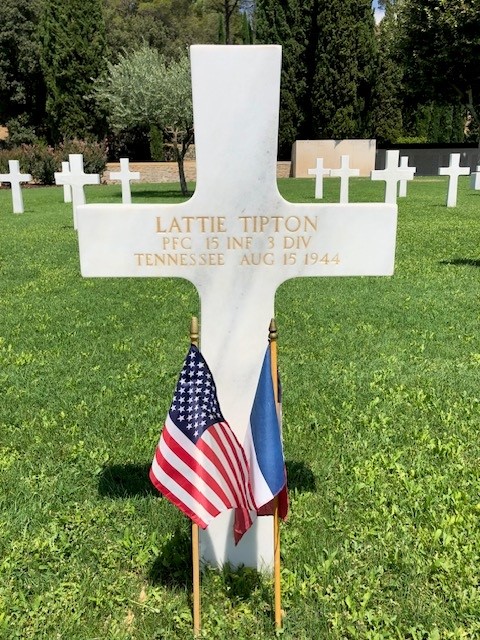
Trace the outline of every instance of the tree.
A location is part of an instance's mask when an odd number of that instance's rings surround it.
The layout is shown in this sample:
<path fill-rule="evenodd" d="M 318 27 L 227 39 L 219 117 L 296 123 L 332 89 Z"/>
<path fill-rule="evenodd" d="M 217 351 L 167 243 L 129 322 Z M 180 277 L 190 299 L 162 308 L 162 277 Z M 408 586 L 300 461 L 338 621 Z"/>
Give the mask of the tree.
<path fill-rule="evenodd" d="M 241 14 L 246 14 L 250 15 L 253 9 L 254 4 L 254 0 L 207 0 L 207 6 L 213 11 L 220 15 L 223 23 L 222 30 L 225 40 L 225 44 L 232 44 L 237 40 L 245 43 L 245 34 L 242 28 L 243 23 L 241 19 Z"/>
<path fill-rule="evenodd" d="M 279 144 L 281 156 L 286 157 L 295 138 L 326 138 L 361 137 L 369 133 L 368 113 L 371 105 L 376 59 L 375 25 L 370 0 L 332 0 L 325 2 L 318 0 L 258 0 L 255 15 L 256 38 L 258 42 L 283 44 L 283 56 Z"/>
<path fill-rule="evenodd" d="M 400 43 L 406 64 L 406 80 L 411 87 L 416 87 L 416 93 L 426 101 L 431 100 L 452 104 L 459 100 L 467 109 L 476 123 L 480 125 L 480 0 L 405 0 L 397 1 L 399 15 L 403 23 L 401 32 L 402 38 Z"/>
<path fill-rule="evenodd" d="M 299 2 L 288 0 L 257 0 L 255 14 L 255 33 L 256 41 L 262 43 L 283 44 L 282 59 L 279 134 L 279 158 L 289 158 L 293 141 L 302 135 L 308 135 L 305 123 L 308 105 L 307 87 L 312 83 L 312 66 L 308 64 L 309 52 L 308 45 L 312 22 L 311 17 L 312 1 Z"/>
<path fill-rule="evenodd" d="M 192 104 L 190 66 L 188 57 L 184 55 L 177 61 L 167 61 L 160 53 L 144 44 L 137 51 L 121 55 L 117 64 L 109 63 L 107 73 L 96 80 L 94 91 L 98 103 L 107 109 L 112 127 L 118 131 L 138 127 L 147 127 L 158 126 L 163 130 L 165 138 L 172 146 L 178 166 L 182 194 L 187 195 L 187 187 L 184 169 L 184 158 L 193 139 L 193 108 Z"/>
<path fill-rule="evenodd" d="M 47 94 L 46 109 L 50 140 L 55 143 L 68 138 L 100 137 L 105 131 L 105 121 L 94 100 L 90 98 L 94 79 L 99 75 L 104 67 L 105 35 L 101 0 L 44 0 L 44 9 L 42 19 L 42 42 L 41 59 Z"/>
<path fill-rule="evenodd" d="M 396 41 L 397 28 L 395 12 L 392 4 L 384 1 L 385 15 L 377 29 L 378 51 L 378 63 L 370 116 L 372 133 L 379 142 L 396 142 L 403 136 L 403 118 L 402 114 L 403 100 L 403 65 L 399 62 Z"/>
<path fill-rule="evenodd" d="M 44 114 L 45 90 L 42 72 L 39 62 L 40 45 L 38 30 L 38 25 L 41 8 L 41 0 L 3 0 L 0 4 L 0 123 L 5 123 L 12 119 L 16 119 L 24 123 L 24 126 L 37 127 L 41 124 Z"/>
<path fill-rule="evenodd" d="M 327 138 L 363 137 L 368 134 L 368 114 L 370 109 L 377 56 L 374 19 L 370 0 L 331 0 L 327 3 L 317 3 L 316 22 L 318 36 L 315 60 L 316 66 L 311 90 L 312 112 L 312 131 L 316 137 Z"/>

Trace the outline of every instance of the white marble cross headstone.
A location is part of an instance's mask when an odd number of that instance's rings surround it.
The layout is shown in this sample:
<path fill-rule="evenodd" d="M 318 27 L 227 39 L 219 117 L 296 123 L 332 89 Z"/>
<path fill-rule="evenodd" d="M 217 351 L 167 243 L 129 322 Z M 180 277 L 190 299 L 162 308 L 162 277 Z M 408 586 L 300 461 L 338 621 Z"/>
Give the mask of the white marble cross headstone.
<path fill-rule="evenodd" d="M 23 199 L 20 184 L 32 180 L 32 176 L 29 174 L 20 174 L 19 160 L 8 160 L 9 168 L 9 174 L 0 174 L 0 183 L 5 182 L 10 183 L 11 189 L 13 209 L 13 213 L 23 213 L 24 211 Z"/>
<path fill-rule="evenodd" d="M 331 169 L 330 172 L 331 177 L 340 177 L 340 203 L 349 203 L 349 181 L 350 177 L 357 177 L 360 173 L 359 169 L 351 168 L 349 166 L 349 155 L 341 155 L 341 165 L 339 169 Z"/>
<path fill-rule="evenodd" d="M 449 176 L 448 190 L 447 195 L 447 200 L 446 207 L 456 207 L 457 202 L 458 182 L 459 175 L 470 175 L 470 167 L 460 167 L 460 153 L 452 153 L 450 156 L 449 167 L 439 167 L 439 175 L 445 175 Z"/>
<path fill-rule="evenodd" d="M 395 204 L 397 199 L 397 186 L 399 181 L 404 180 L 412 180 L 414 176 L 415 170 L 414 168 L 403 168 L 399 166 L 399 150 L 387 150 L 386 157 L 385 169 L 381 170 L 373 170 L 371 173 L 371 180 L 382 180 L 386 182 L 385 193 L 385 203 Z"/>
<path fill-rule="evenodd" d="M 71 188 L 69 184 L 65 183 L 63 187 L 64 203 L 68 203 L 72 202 L 72 192 Z M 62 164 L 62 175 L 66 175 L 69 174 L 70 170 L 70 166 L 68 161 L 64 161 L 60 164 Z"/>
<path fill-rule="evenodd" d="M 397 206 L 381 204 L 291 204 L 279 195 L 276 179 L 276 165 L 281 62 L 281 46 L 196 46 L 191 47 L 191 57 L 197 168 L 197 181 L 194 196 L 184 204 L 87 205 L 78 207 L 78 233 L 82 276 L 89 277 L 182 277 L 192 282 L 199 292 L 201 307 L 201 348 L 215 378 L 222 413 L 243 442 L 267 342 L 268 325 L 274 314 L 275 291 L 283 281 L 302 276 L 392 275 L 394 266 Z M 232 533 L 232 512 L 223 512 L 201 535 L 201 559 L 219 567 L 226 562 L 269 569 L 273 565 L 272 517 L 261 517 L 235 548 Z"/>
<path fill-rule="evenodd" d="M 471 173 L 471 176 L 470 187 L 475 190 L 480 190 L 480 166 L 476 166 L 476 171 Z"/>
<path fill-rule="evenodd" d="M 323 199 L 323 176 L 329 176 L 331 170 L 323 167 L 323 158 L 316 158 L 316 167 L 308 169 L 308 175 L 315 175 L 315 199 Z"/>
<path fill-rule="evenodd" d="M 407 197 L 407 185 L 408 179 L 402 178 L 399 183 L 399 187 L 398 196 L 401 197 Z M 409 157 L 407 156 L 402 156 L 400 159 L 400 169 L 406 169 L 410 167 L 408 167 Z M 416 167 L 413 167 L 414 174 L 416 171 Z"/>
<path fill-rule="evenodd" d="M 110 180 L 118 180 L 121 182 L 122 190 L 122 204 L 131 204 L 131 197 L 130 180 L 140 180 L 140 172 L 134 172 L 129 169 L 129 158 L 120 158 L 120 171 L 114 172 L 111 171 L 109 175 Z"/>
<path fill-rule="evenodd" d="M 55 172 L 54 177 L 57 185 L 68 185 L 71 187 L 72 195 L 73 214 L 74 228 L 77 229 L 77 212 L 78 206 L 85 204 L 85 199 L 84 186 L 91 184 L 99 184 L 101 177 L 97 174 L 88 174 L 84 173 L 83 162 L 83 154 L 69 154 L 69 172 L 65 173 Z M 62 170 L 64 168 L 62 162 Z"/>

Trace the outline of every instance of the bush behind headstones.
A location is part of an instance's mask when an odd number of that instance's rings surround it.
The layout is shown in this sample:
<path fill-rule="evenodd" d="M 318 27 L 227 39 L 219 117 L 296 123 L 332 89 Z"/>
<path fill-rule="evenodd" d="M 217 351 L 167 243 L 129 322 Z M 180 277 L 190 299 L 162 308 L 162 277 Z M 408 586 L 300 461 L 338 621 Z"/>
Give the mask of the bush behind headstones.
<path fill-rule="evenodd" d="M 86 173 L 97 173 L 102 174 L 105 168 L 107 159 L 107 147 L 105 142 L 93 142 L 78 140 L 74 140 L 65 142 L 54 148 L 42 143 L 32 144 L 25 144 L 7 149 L 0 150 L 0 173 L 8 173 L 8 160 L 19 160 L 21 170 L 31 174 L 33 179 L 37 184 L 50 185 L 55 184 L 54 173 L 61 170 L 61 161 L 67 161 L 70 153 L 82 153 L 84 160 L 84 169 Z"/>

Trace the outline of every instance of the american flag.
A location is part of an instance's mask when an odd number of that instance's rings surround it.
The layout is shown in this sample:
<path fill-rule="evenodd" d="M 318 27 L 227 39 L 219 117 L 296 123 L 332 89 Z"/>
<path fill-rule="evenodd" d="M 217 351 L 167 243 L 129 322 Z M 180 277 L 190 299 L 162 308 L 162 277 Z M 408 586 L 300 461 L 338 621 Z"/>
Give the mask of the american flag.
<path fill-rule="evenodd" d="M 209 367 L 197 347 L 191 345 L 181 372 L 150 471 L 150 480 L 162 494 L 203 529 L 207 527 L 211 520 L 225 510 L 236 508 L 238 525 L 243 530 L 251 525 L 250 511 L 256 511 L 249 479 L 249 470 L 245 452 L 222 414 L 217 397 L 216 387 Z"/>

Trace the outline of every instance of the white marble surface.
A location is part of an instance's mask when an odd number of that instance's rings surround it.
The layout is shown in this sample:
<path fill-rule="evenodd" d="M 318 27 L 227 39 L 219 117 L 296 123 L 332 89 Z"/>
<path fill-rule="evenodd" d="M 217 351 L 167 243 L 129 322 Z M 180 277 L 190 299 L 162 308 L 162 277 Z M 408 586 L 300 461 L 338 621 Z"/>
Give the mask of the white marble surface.
<path fill-rule="evenodd" d="M 140 172 L 131 171 L 129 167 L 129 158 L 120 158 L 120 171 L 110 172 L 109 174 L 110 180 L 117 180 L 121 182 L 122 194 L 122 204 L 131 204 L 131 194 L 130 181 L 135 180 L 140 180 Z"/>
<path fill-rule="evenodd" d="M 22 182 L 28 182 L 32 180 L 32 176 L 29 174 L 24 174 L 20 173 L 19 160 L 8 160 L 9 170 L 9 174 L 0 174 L 0 183 L 5 182 L 11 184 L 11 189 L 13 213 L 17 214 L 24 213 L 24 209 L 23 198 L 20 186 Z"/>
<path fill-rule="evenodd" d="M 415 168 L 403 167 L 399 166 L 399 150 L 387 150 L 386 157 L 385 169 L 381 170 L 375 170 L 371 172 L 371 180 L 376 180 L 385 181 L 385 203 L 395 204 L 397 199 L 397 186 L 400 181 L 414 180 Z"/>
<path fill-rule="evenodd" d="M 71 188 L 69 184 L 65 183 L 63 186 L 63 194 L 65 203 L 72 203 L 72 192 Z M 61 162 L 62 170 L 61 174 L 64 176 L 68 175 L 70 171 L 70 166 L 68 161 Z"/>
<path fill-rule="evenodd" d="M 355 168 L 350 168 L 349 164 L 350 160 L 349 155 L 341 155 L 341 164 L 339 169 L 331 169 L 330 172 L 331 177 L 340 177 L 340 203 L 345 204 L 349 202 L 349 181 L 350 177 L 358 177 L 360 174 L 360 170 Z"/>
<path fill-rule="evenodd" d="M 197 165 L 197 184 L 194 196 L 185 204 L 87 205 L 78 207 L 78 233 L 82 274 L 86 277 L 181 277 L 191 281 L 199 291 L 201 303 L 201 348 L 216 380 L 219 400 L 223 413 L 241 440 L 246 430 L 267 341 L 269 321 L 274 315 L 274 296 L 279 285 L 290 278 L 305 276 L 392 275 L 394 266 L 397 206 L 381 204 L 292 204 L 281 198 L 276 185 L 276 165 L 281 53 L 280 46 L 197 46 L 191 49 Z M 202 559 L 216 566 L 227 562 L 270 569 L 273 563 L 272 518 L 261 518 L 237 547 L 233 546 L 230 521 L 232 514 L 227 513 L 217 518 L 201 536 Z M 180 325 L 188 326 L 189 318 L 178 318 Z"/>
<path fill-rule="evenodd" d="M 77 212 L 78 206 L 86 204 L 84 186 L 90 184 L 100 184 L 100 174 L 86 174 L 84 171 L 82 154 L 69 154 L 69 169 L 67 174 L 63 172 L 65 169 L 62 162 L 62 172 L 55 172 L 54 177 L 57 185 L 70 185 L 72 196 L 73 220 L 75 229 L 77 229 Z"/>
<path fill-rule="evenodd" d="M 399 181 L 398 196 L 401 197 L 407 197 L 407 189 L 408 179 L 403 178 Z M 409 160 L 408 156 L 401 156 L 400 159 L 400 169 L 407 169 L 409 166 Z M 416 167 L 413 167 L 414 175 L 416 172 Z"/>
<path fill-rule="evenodd" d="M 308 174 L 315 176 L 315 199 L 323 199 L 323 178 L 330 175 L 330 169 L 324 168 L 323 163 L 323 158 L 316 158 L 316 167 L 308 169 Z"/>
<path fill-rule="evenodd" d="M 460 167 L 460 153 L 450 153 L 449 167 L 439 167 L 439 175 L 445 175 L 449 177 L 448 184 L 446 207 L 456 207 L 457 203 L 458 187 L 458 180 L 459 176 L 463 175 L 467 176 L 470 175 L 470 167 Z"/>
<path fill-rule="evenodd" d="M 471 176 L 470 187 L 475 190 L 480 190 L 480 166 L 476 166 L 476 171 L 471 173 Z"/>

